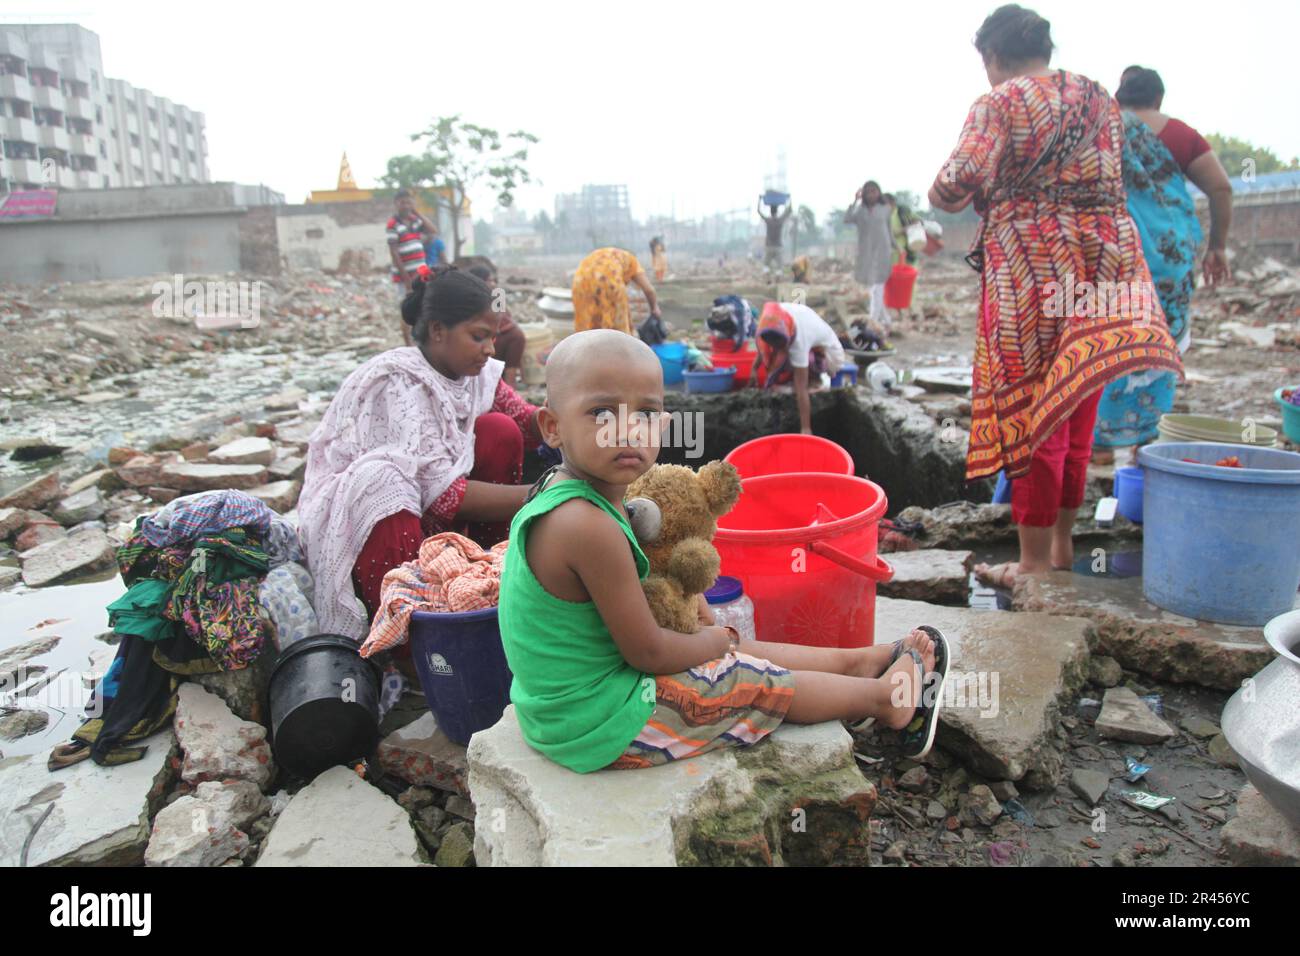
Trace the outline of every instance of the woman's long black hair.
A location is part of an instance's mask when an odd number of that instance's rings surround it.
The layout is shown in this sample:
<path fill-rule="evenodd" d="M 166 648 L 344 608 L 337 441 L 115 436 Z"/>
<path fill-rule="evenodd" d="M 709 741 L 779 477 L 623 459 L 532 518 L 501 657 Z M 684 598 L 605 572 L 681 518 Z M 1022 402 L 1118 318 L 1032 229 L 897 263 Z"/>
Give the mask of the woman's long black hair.
<path fill-rule="evenodd" d="M 492 292 L 486 282 L 469 272 L 446 266 L 431 270 L 417 278 L 401 306 L 402 320 L 412 327 L 412 339 L 423 343 L 427 338 L 429 326 L 435 323 L 449 329 L 492 308 Z"/>

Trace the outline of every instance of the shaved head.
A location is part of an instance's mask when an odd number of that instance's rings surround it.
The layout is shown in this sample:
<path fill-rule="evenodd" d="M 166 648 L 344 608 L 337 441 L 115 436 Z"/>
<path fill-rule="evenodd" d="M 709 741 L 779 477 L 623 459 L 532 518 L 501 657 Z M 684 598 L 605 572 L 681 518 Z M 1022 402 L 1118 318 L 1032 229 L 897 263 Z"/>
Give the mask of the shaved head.
<path fill-rule="evenodd" d="M 568 397 L 611 370 L 639 370 L 660 372 L 659 361 L 653 350 L 637 337 L 614 329 L 595 329 L 575 333 L 563 339 L 553 349 L 546 361 L 547 404 L 553 408 L 562 404 Z"/>

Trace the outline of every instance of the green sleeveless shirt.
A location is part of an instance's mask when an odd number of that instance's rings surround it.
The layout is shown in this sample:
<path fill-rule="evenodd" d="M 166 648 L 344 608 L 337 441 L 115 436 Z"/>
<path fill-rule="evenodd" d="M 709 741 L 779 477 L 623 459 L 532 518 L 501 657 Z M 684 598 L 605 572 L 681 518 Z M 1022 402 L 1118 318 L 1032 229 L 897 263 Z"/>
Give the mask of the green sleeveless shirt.
<path fill-rule="evenodd" d="M 573 498 L 584 498 L 610 515 L 628 538 L 640 579 L 645 579 L 650 565 L 624 516 L 585 481 L 570 480 L 551 484 L 520 510 L 512 521 L 501 581 L 499 615 L 502 642 L 513 677 L 511 696 L 524 739 L 534 748 L 565 767 L 583 773 L 601 769 L 617 759 L 645 725 L 655 706 L 655 679 L 631 667 L 622 656 L 593 602 L 569 602 L 547 592 L 532 573 L 526 557 L 529 530 L 534 520 Z"/>

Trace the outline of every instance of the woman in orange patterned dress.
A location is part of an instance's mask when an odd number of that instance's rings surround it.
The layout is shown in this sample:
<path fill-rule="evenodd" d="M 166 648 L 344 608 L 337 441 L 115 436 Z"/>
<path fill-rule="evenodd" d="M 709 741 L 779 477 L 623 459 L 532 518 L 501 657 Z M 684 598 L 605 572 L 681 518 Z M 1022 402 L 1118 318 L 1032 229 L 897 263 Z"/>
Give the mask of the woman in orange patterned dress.
<path fill-rule="evenodd" d="M 646 296 L 652 316 L 661 316 L 655 291 L 634 253 L 608 246 L 591 252 L 580 264 L 572 282 L 572 298 L 574 306 L 574 332 L 600 328 L 613 328 L 631 334 L 636 334 L 632 326 L 627 286 L 630 282 L 636 284 Z"/>
<path fill-rule="evenodd" d="M 973 104 L 958 144 L 928 193 L 933 206 L 956 213 L 973 202 L 983 221 L 969 262 L 981 272 L 982 306 L 976 344 L 967 481 L 1004 471 L 1012 483 L 1012 515 L 1019 531 L 1020 561 L 975 570 L 995 586 L 1011 587 L 1018 573 L 1033 574 L 1073 566 L 1072 528 L 1082 499 L 1101 389 L 1115 379 L 1142 369 L 1182 370 L 1177 348 L 1169 334 L 1142 252 L 1140 237 L 1127 209 L 1122 174 L 1123 124 L 1119 108 L 1100 85 L 1085 77 L 1048 67 L 1052 49 L 1049 23 L 1032 11 L 1007 4 L 988 17 L 975 37 L 992 89 Z"/>

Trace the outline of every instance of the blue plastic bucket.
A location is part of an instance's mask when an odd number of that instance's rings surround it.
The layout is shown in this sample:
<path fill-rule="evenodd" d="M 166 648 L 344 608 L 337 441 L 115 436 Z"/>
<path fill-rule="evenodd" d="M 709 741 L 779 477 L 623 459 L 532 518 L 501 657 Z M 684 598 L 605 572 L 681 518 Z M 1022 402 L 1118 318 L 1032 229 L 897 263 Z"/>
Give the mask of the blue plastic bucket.
<path fill-rule="evenodd" d="M 482 610 L 456 613 L 413 612 L 409 628 L 409 639 L 422 690 L 439 726 L 452 741 L 465 745 L 474 733 L 492 726 L 499 720 L 508 703 L 512 676 L 505 658 L 499 630 L 497 607 Z"/>
<path fill-rule="evenodd" d="M 674 384 L 683 380 L 687 347 L 684 343 L 674 342 L 665 342 L 651 347 L 658 357 L 662 366 L 665 384 Z"/>
<path fill-rule="evenodd" d="M 1189 618 L 1256 627 L 1293 608 L 1300 583 L 1300 454 L 1241 445 L 1196 442 L 1153 444 L 1139 449 L 1139 462 L 1144 468 L 1144 595 L 1154 604 Z M 1235 454 L 1243 468 L 1215 467 L 1214 461 Z"/>
<path fill-rule="evenodd" d="M 1114 495 L 1118 499 L 1117 511 L 1131 522 L 1143 524 L 1143 470 L 1139 467 L 1123 467 L 1115 470 Z"/>

